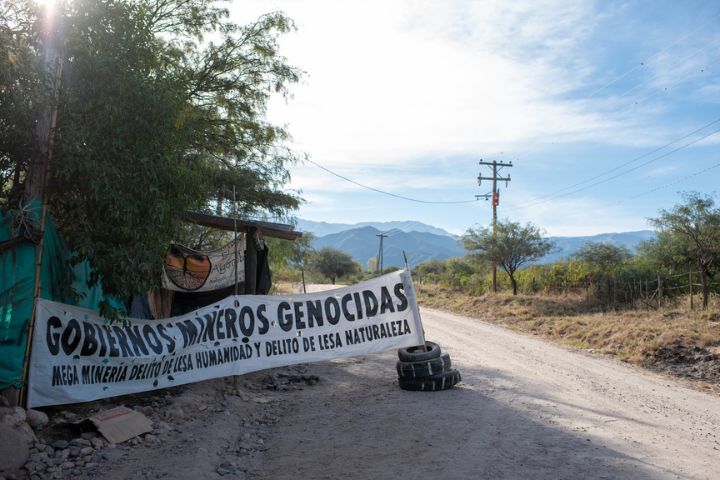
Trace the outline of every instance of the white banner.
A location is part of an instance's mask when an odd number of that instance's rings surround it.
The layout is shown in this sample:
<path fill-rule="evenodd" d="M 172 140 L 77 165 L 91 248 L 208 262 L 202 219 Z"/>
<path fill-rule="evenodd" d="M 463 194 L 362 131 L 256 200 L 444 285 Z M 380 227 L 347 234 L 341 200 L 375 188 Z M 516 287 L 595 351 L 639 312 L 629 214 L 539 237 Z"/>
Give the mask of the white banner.
<path fill-rule="evenodd" d="M 160 320 L 120 320 L 112 323 L 89 310 L 44 300 L 38 302 L 31 355 L 28 406 L 32 407 L 88 401 L 113 396 L 139 392 L 276 367 L 379 352 L 425 343 L 421 322 L 409 271 L 403 270 L 350 286 L 320 293 L 283 296 L 233 296 L 183 316 Z"/>
<path fill-rule="evenodd" d="M 237 277 L 237 282 L 243 282 L 245 278 L 244 265 L 244 258 L 245 242 L 244 237 L 238 239 L 236 248 L 235 242 L 231 242 L 224 246 L 215 250 L 207 252 L 196 251 L 179 244 L 172 244 L 165 254 L 164 269 L 162 280 L 162 285 L 165 289 L 184 292 L 205 292 L 228 287 L 234 285 Z M 237 272 L 235 267 L 237 257 Z"/>

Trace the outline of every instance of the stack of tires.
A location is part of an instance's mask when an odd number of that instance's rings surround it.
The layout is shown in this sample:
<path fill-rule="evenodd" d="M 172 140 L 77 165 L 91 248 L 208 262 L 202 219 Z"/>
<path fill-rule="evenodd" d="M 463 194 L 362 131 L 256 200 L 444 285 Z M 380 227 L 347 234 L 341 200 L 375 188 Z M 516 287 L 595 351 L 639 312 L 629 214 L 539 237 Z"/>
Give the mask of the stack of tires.
<path fill-rule="evenodd" d="M 401 389 L 416 391 L 434 391 L 447 390 L 460 382 L 461 376 L 458 370 L 451 368 L 451 361 L 448 354 L 442 354 L 440 346 L 433 342 L 427 341 L 424 348 L 420 346 L 398 349 L 399 360 L 396 365 L 399 378 L 399 384 Z"/>

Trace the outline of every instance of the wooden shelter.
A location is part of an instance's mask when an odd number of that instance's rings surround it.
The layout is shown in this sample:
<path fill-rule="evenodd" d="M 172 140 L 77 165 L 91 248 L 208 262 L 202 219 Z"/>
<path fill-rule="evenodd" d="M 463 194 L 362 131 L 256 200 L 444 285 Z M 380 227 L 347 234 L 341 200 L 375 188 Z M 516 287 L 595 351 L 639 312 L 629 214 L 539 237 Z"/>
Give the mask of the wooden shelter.
<path fill-rule="evenodd" d="M 189 222 L 203 226 L 228 231 L 246 234 L 245 274 L 244 294 L 258 294 L 256 281 L 258 268 L 257 247 L 258 233 L 262 237 L 278 238 L 293 241 L 302 236 L 301 232 L 295 231 L 292 225 L 234 218 L 187 211 L 184 218 Z"/>

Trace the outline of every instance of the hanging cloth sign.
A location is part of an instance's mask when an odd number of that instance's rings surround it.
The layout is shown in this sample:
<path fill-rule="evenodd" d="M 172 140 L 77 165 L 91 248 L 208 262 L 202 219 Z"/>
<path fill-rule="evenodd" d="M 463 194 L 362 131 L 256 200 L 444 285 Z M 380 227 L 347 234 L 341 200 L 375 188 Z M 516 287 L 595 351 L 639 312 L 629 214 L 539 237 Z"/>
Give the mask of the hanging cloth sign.
<path fill-rule="evenodd" d="M 31 357 L 28 405 L 32 407 L 80 402 L 180 385 L 212 378 L 236 375 L 269 368 L 382 352 L 403 347 L 424 344 L 423 330 L 409 272 L 402 270 L 347 287 L 317 293 L 280 296 L 231 296 L 217 303 L 184 315 L 156 321 L 132 319 L 112 323 L 89 310 L 42 299 L 38 301 Z"/>
<path fill-rule="evenodd" d="M 237 274 L 237 282 L 243 282 L 245 278 L 244 267 L 245 240 L 243 236 L 237 240 L 237 272 L 235 268 L 236 254 L 235 242 L 231 242 L 223 247 L 209 252 L 200 252 L 179 244 L 171 244 L 165 255 L 162 285 L 165 289 L 183 292 L 205 292 L 229 287 L 235 284 Z"/>

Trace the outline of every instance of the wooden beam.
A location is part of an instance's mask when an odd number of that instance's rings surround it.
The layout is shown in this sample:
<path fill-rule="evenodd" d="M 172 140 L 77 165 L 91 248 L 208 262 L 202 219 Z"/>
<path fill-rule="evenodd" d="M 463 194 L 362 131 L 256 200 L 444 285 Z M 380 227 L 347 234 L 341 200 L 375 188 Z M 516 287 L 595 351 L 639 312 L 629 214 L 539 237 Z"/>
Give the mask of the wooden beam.
<path fill-rule="evenodd" d="M 238 231 L 247 233 L 252 228 L 258 229 L 264 236 L 289 240 L 293 241 L 302 236 L 302 232 L 294 231 L 292 225 L 241 219 L 237 219 L 237 225 Z M 186 221 L 200 225 L 227 231 L 234 231 L 235 220 L 233 218 L 199 213 L 200 212 L 185 211 L 185 218 Z"/>

